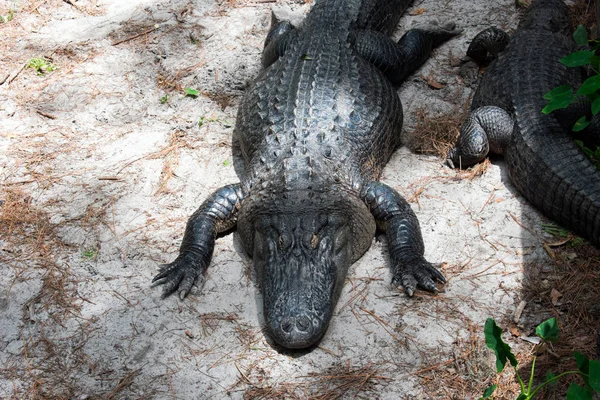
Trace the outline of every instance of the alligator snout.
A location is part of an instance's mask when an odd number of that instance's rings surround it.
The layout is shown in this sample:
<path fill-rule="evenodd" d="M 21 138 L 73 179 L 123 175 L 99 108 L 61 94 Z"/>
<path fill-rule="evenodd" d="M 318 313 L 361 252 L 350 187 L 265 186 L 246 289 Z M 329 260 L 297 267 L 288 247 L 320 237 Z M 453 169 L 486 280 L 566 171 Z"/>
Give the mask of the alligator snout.
<path fill-rule="evenodd" d="M 284 318 L 280 321 L 279 326 L 273 326 L 271 334 L 276 342 L 287 348 L 294 349 L 305 348 L 314 344 L 320 340 L 325 330 L 321 328 L 318 320 L 314 320 L 305 315 Z"/>

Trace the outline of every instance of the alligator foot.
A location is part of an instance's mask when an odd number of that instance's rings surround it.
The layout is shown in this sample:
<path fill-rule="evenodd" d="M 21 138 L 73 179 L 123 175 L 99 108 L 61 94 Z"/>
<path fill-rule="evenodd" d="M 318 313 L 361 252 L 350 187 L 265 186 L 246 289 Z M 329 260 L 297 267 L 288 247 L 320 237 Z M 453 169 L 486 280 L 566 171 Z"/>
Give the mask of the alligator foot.
<path fill-rule="evenodd" d="M 222 187 L 213 193 L 188 220 L 179 255 L 172 263 L 160 266 L 160 272 L 152 280 L 154 286 L 163 285 L 163 298 L 177 291 L 180 299 L 184 298 L 198 280 L 203 281 L 203 275 L 209 265 L 212 255 L 217 234 L 232 228 L 237 223 L 237 215 L 243 196 L 239 183 Z"/>
<path fill-rule="evenodd" d="M 456 24 L 452 22 L 450 23 L 441 24 L 435 21 L 428 24 L 421 25 L 414 28 L 408 32 L 415 31 L 421 31 L 425 33 L 432 44 L 434 48 L 453 37 L 458 35 L 463 32 L 463 29 L 457 28 Z"/>
<path fill-rule="evenodd" d="M 438 269 L 424 258 L 424 246 L 417 218 L 410 206 L 395 190 L 380 182 L 371 182 L 365 188 L 362 195 L 377 223 L 378 228 L 386 232 L 393 276 L 392 283 L 396 285 L 402 285 L 409 296 L 413 296 L 415 289 L 420 288 L 432 292 L 437 292 L 436 282 L 445 283 L 445 278 Z"/>
<path fill-rule="evenodd" d="M 162 297 L 164 298 L 177 291 L 182 300 L 190 291 L 196 282 L 200 287 L 204 282 L 203 274 L 207 267 L 206 263 L 201 262 L 202 257 L 190 253 L 179 255 L 176 260 L 168 264 L 162 264 L 159 269 L 160 272 L 152 280 L 153 286 L 164 285 Z"/>
<path fill-rule="evenodd" d="M 433 49 L 445 41 L 461 33 L 463 29 L 458 29 L 453 22 L 445 25 L 429 24 L 410 30 L 396 43 L 382 32 L 370 30 L 357 30 L 353 32 L 352 40 L 354 49 L 364 58 L 380 69 L 393 84 L 399 84 L 410 74 L 414 71 L 428 59 Z"/>
<path fill-rule="evenodd" d="M 419 288 L 436 294 L 438 290 L 435 282 L 442 283 L 446 283 L 446 279 L 438 269 L 443 264 L 439 264 L 435 266 L 422 257 L 394 268 L 394 274 L 392 280 L 392 284 L 399 287 L 401 285 L 409 297 L 412 297 L 416 289 Z"/>
<path fill-rule="evenodd" d="M 495 58 L 508 44 L 510 39 L 507 33 L 495 27 L 491 27 L 482 31 L 474 37 L 467 51 L 467 56 L 481 64 L 489 62 Z"/>
<path fill-rule="evenodd" d="M 473 111 L 462 126 L 460 131 L 460 135 L 454 148 L 451 149 L 447 155 L 447 164 L 452 168 L 467 168 L 483 160 L 490 151 L 497 154 L 503 154 L 506 147 L 512 135 L 514 124 L 513 118 L 505 111 L 499 107 L 491 106 L 484 106 Z"/>

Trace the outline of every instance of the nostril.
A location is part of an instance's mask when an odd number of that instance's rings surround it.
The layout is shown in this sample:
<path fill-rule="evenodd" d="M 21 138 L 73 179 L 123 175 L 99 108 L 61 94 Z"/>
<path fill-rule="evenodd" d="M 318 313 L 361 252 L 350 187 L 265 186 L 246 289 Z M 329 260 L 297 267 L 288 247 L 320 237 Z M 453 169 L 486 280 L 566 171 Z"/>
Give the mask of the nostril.
<path fill-rule="evenodd" d="M 287 333 L 289 333 L 292 331 L 293 327 L 292 321 L 290 318 L 286 318 L 281 321 L 280 326 L 283 331 Z"/>
<path fill-rule="evenodd" d="M 296 326 L 298 330 L 304 332 L 310 329 L 311 323 L 309 319 L 307 317 L 303 316 L 296 319 Z"/>

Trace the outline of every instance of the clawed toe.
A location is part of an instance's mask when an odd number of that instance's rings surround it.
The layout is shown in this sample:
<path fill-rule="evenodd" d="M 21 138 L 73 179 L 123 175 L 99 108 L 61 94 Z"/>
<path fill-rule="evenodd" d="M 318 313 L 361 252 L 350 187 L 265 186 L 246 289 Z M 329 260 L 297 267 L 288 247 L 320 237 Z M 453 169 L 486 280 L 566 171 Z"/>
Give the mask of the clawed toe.
<path fill-rule="evenodd" d="M 168 264 L 164 264 L 159 267 L 159 273 L 152 279 L 152 287 L 163 285 L 162 298 L 165 298 L 176 292 L 178 293 L 178 297 L 181 299 L 185 298 L 201 275 L 200 271 L 192 265 L 188 265 L 191 263 L 184 257 L 176 259 L 173 263 Z"/>
<path fill-rule="evenodd" d="M 436 282 L 443 284 L 447 282 L 442 273 L 437 270 L 437 267 L 424 260 L 415 263 L 411 263 L 404 266 L 397 271 L 392 281 L 393 284 L 397 286 L 401 285 L 409 297 L 412 297 L 418 288 L 432 293 L 437 293 L 438 289 L 436 285 Z M 438 267 L 442 265 L 439 263 Z"/>

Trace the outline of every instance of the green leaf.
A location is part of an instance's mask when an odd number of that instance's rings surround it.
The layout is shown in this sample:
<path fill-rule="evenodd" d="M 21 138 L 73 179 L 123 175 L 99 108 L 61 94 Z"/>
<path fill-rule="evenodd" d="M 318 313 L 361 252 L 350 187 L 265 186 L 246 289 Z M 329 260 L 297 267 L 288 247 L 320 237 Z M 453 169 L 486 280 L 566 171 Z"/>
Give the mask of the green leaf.
<path fill-rule="evenodd" d="M 569 96 L 573 94 L 573 90 L 570 85 L 562 85 L 553 89 L 545 94 L 543 98 L 549 101 L 554 99 L 557 98 L 561 98 L 565 96 Z"/>
<path fill-rule="evenodd" d="M 592 69 L 596 71 L 597 71 L 600 65 L 600 56 L 593 56 L 590 61 Z"/>
<path fill-rule="evenodd" d="M 519 395 L 516 400 L 524 400 L 528 399 L 528 396 L 527 395 L 522 393 L 522 394 Z"/>
<path fill-rule="evenodd" d="M 586 388 L 578 385 L 572 382 L 567 392 L 566 399 L 569 400 L 592 400 L 592 393 Z"/>
<path fill-rule="evenodd" d="M 600 393 L 600 361 L 593 360 L 589 360 L 589 384 L 595 392 Z"/>
<path fill-rule="evenodd" d="M 591 77 L 586 79 L 580 87 L 578 91 L 577 92 L 578 95 L 586 95 L 594 93 L 596 90 L 600 89 L 600 75 L 595 75 Z"/>
<path fill-rule="evenodd" d="M 184 91 L 185 89 L 186 96 L 195 97 L 197 97 L 199 95 L 199 91 L 195 89 L 189 88 L 185 88 Z"/>
<path fill-rule="evenodd" d="M 547 105 L 542 109 L 542 113 L 547 114 L 548 114 L 555 110 L 565 108 L 575 99 L 575 96 L 571 95 L 569 96 L 561 96 L 553 99 L 549 101 Z"/>
<path fill-rule="evenodd" d="M 574 40 L 577 45 L 586 46 L 588 45 L 588 36 L 587 31 L 584 26 L 580 24 L 575 31 L 573 35 Z"/>
<path fill-rule="evenodd" d="M 557 340 L 559 331 L 558 325 L 556 320 L 557 319 L 553 317 L 543 322 L 536 327 L 536 334 L 541 338 L 546 341 L 552 342 Z"/>
<path fill-rule="evenodd" d="M 589 381 L 588 377 L 589 373 L 589 359 L 584 355 L 576 351 L 573 354 L 576 361 L 577 366 L 578 370 L 583 374 L 581 376 L 587 386 L 589 386 Z"/>
<path fill-rule="evenodd" d="M 551 372 L 547 372 L 546 375 L 546 382 L 550 381 L 556 377 L 556 374 L 555 374 Z M 552 382 L 548 384 L 553 386 L 556 385 L 556 381 L 552 381 Z"/>
<path fill-rule="evenodd" d="M 585 116 L 584 116 L 577 120 L 572 129 L 574 132 L 578 132 L 584 129 L 588 126 L 590 125 L 590 121 L 587 121 Z"/>
<path fill-rule="evenodd" d="M 499 385 L 495 384 L 486 389 L 483 394 L 483 396 L 479 399 L 485 399 L 490 398 L 493 393 L 497 387 Z"/>
<path fill-rule="evenodd" d="M 517 367 L 518 363 L 515 356 L 511 351 L 510 346 L 503 341 L 501 336 L 502 330 L 495 322 L 492 318 L 488 318 L 485 324 L 484 331 L 487 347 L 495 351 L 496 357 L 496 362 L 497 372 L 502 372 L 508 359 L 513 367 Z"/>
<path fill-rule="evenodd" d="M 591 106 L 592 114 L 595 115 L 599 112 L 600 112 L 600 96 L 593 101 Z"/>
<path fill-rule="evenodd" d="M 572 53 L 564 57 L 560 61 L 561 63 L 569 67 L 574 67 L 586 65 L 590 63 L 592 58 L 595 53 L 590 50 L 581 50 Z"/>

